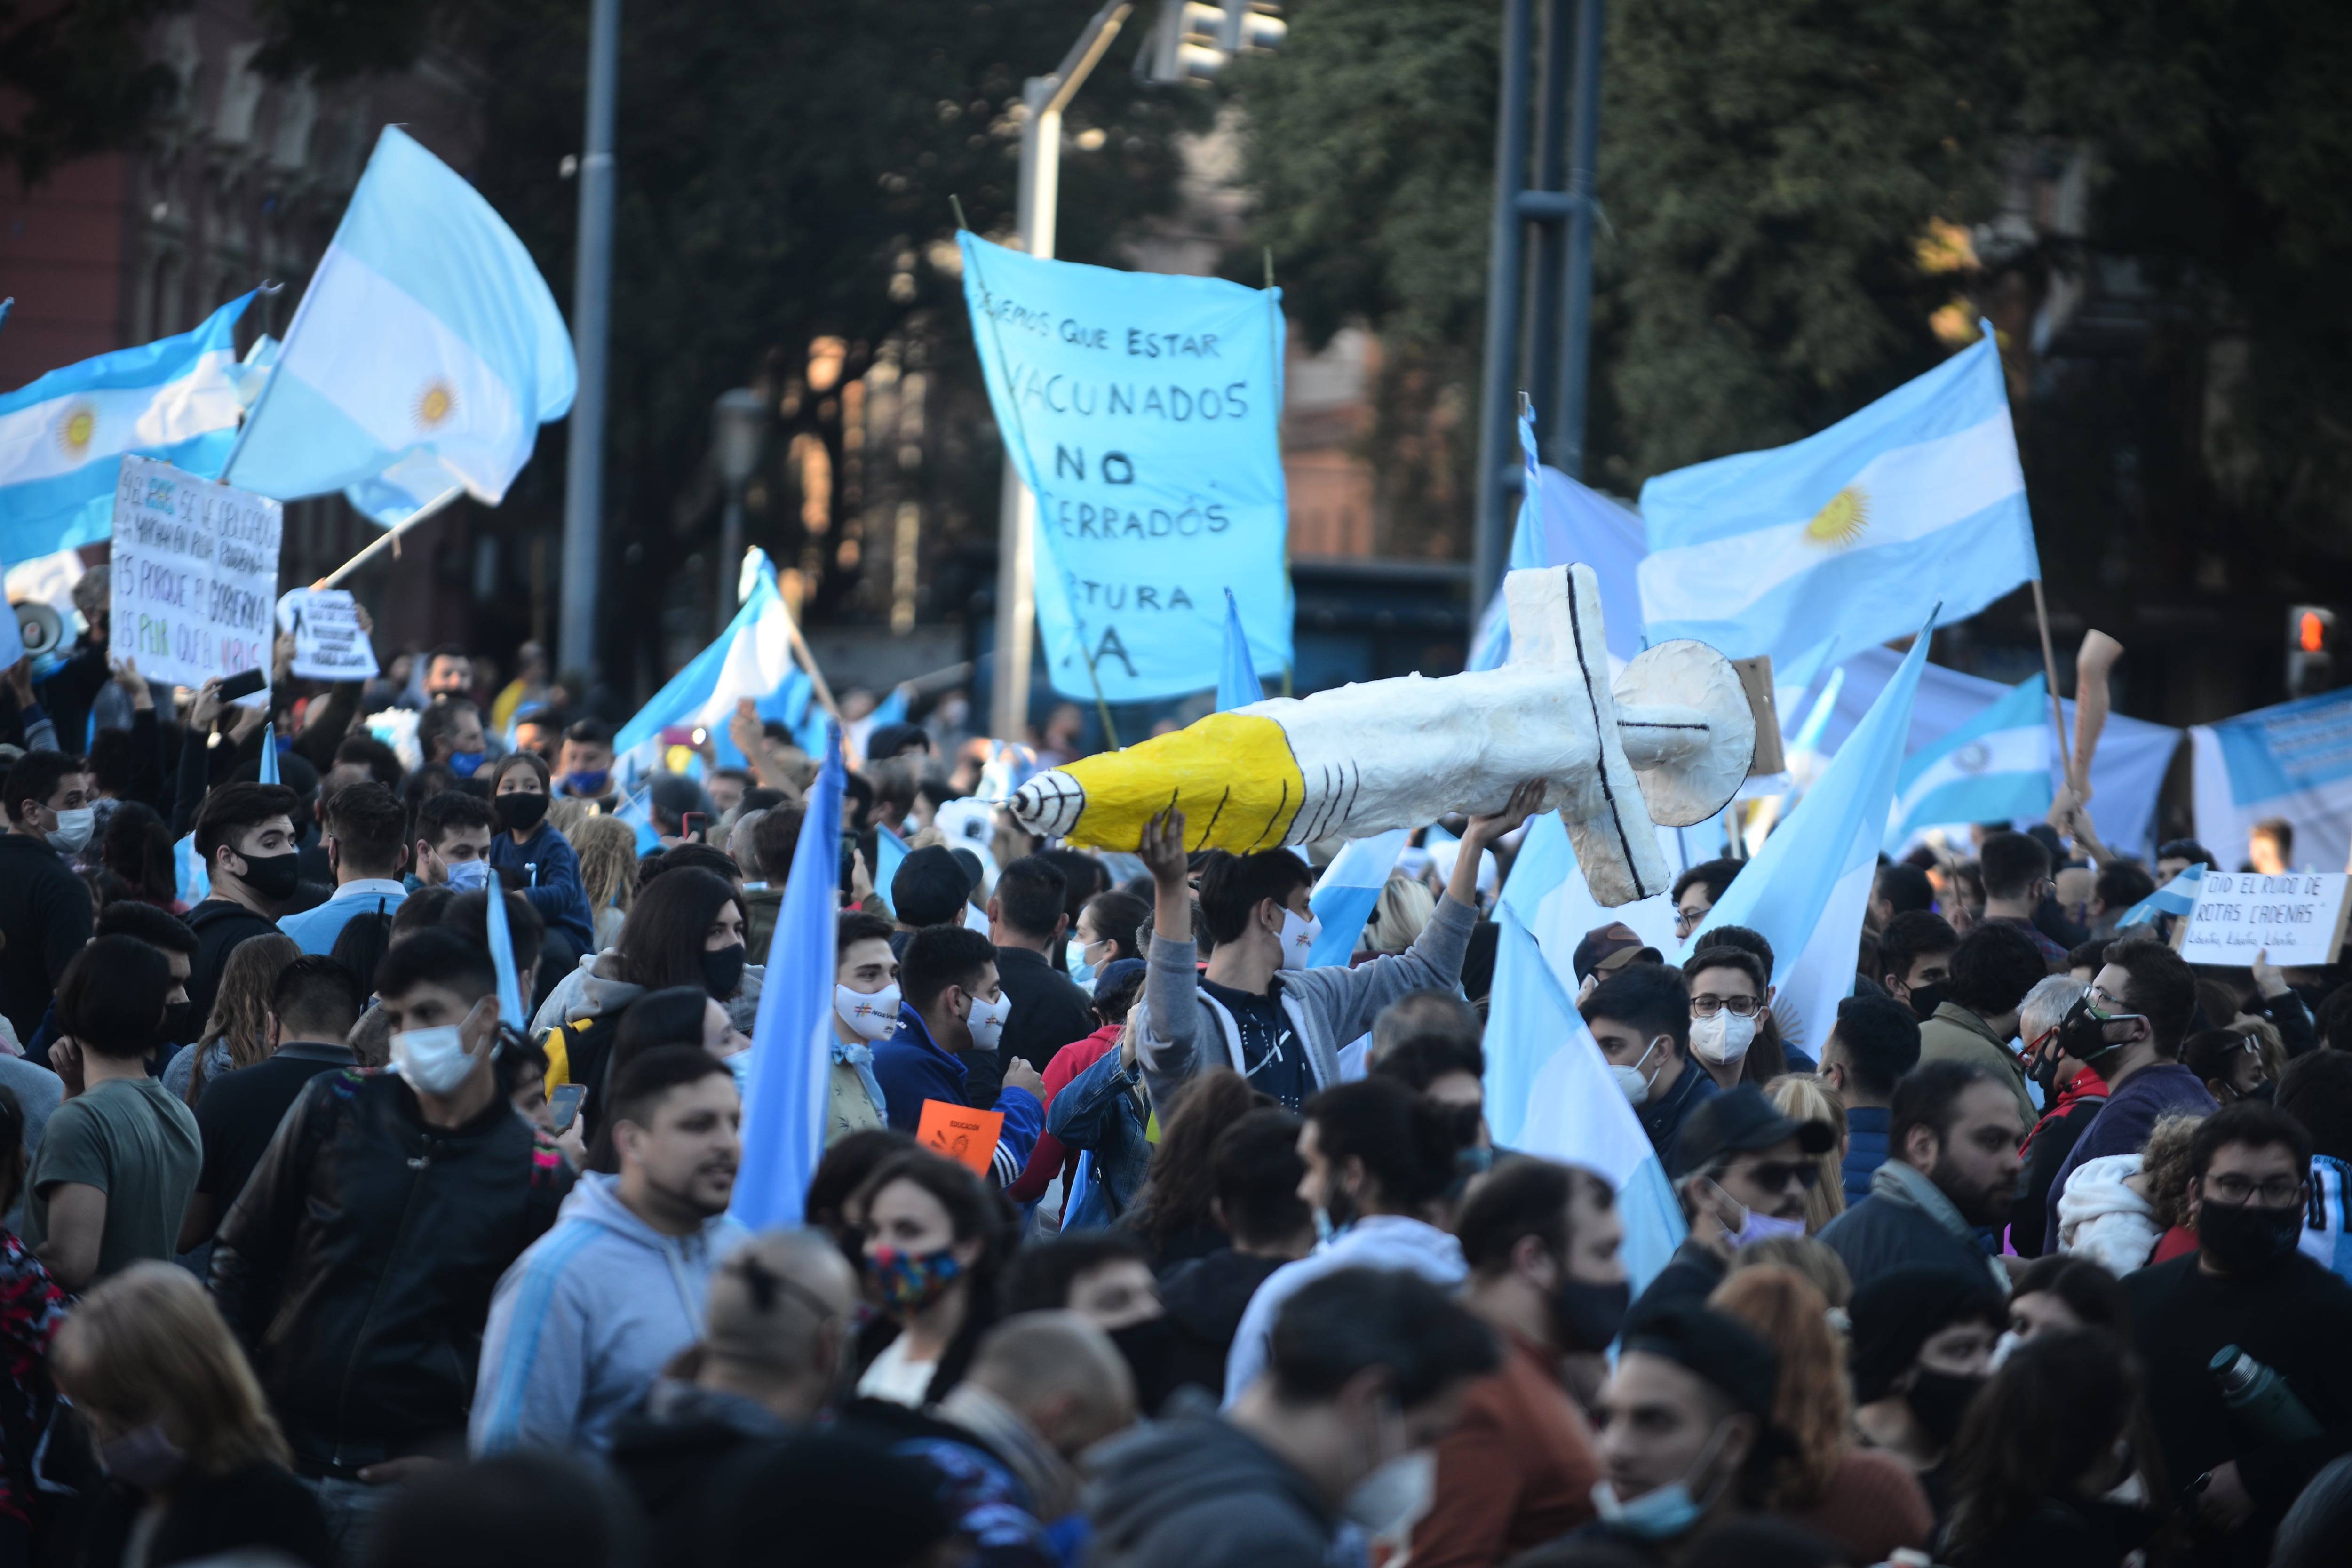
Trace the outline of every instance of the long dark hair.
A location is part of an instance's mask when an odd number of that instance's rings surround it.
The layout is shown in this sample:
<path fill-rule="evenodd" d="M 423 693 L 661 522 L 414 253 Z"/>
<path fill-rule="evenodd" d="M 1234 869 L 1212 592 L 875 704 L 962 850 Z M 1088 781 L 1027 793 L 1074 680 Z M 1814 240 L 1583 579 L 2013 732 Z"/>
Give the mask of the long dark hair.
<path fill-rule="evenodd" d="M 118 801 L 108 819 L 100 852 L 101 864 L 121 880 L 131 898 L 169 909 L 176 898 L 176 870 L 173 858 L 173 839 L 164 820 L 153 808 L 137 801 Z"/>
<path fill-rule="evenodd" d="M 910 1182 L 933 1196 L 949 1215 L 953 1241 L 981 1240 L 981 1252 L 962 1277 L 967 1283 L 964 1319 L 940 1359 L 923 1403 L 937 1403 L 962 1379 L 981 1338 L 1000 1316 L 998 1278 L 1013 1242 L 1010 1215 L 1002 1199 L 962 1163 L 919 1149 L 889 1157 L 860 1186 L 851 1204 L 861 1214 L 870 1215 L 873 1200 L 884 1188 L 901 1181 Z M 879 1317 L 860 1338 L 860 1372 L 894 1339 L 900 1327 L 893 1319 Z"/>
<path fill-rule="evenodd" d="M 1956 1508 L 1944 1552 L 1955 1562 L 1980 1559 L 2054 1495 L 2063 1500 L 2069 1489 L 2130 1427 L 2141 1384 L 2135 1361 L 2109 1334 L 2095 1330 L 2039 1333 L 2018 1348 L 1973 1402 L 1954 1442 L 1950 1463 Z"/>
<path fill-rule="evenodd" d="M 1164 1252 L 1171 1238 L 1186 1230 L 1212 1226 L 1214 1223 L 1211 1204 L 1215 1196 L 1211 1155 L 1217 1136 L 1248 1112 L 1275 1102 L 1251 1088 L 1244 1077 L 1228 1067 L 1193 1077 L 1174 1100 L 1171 1112 L 1163 1117 L 1161 1139 L 1151 1159 L 1146 1182 L 1135 1199 L 1126 1224 L 1144 1238 L 1156 1258 Z"/>
<path fill-rule="evenodd" d="M 619 978 L 654 991 L 683 986 L 705 987 L 702 956 L 707 931 L 724 905 L 734 903 L 740 917 L 743 909 L 731 885 L 715 873 L 696 868 L 674 868 L 642 887 L 626 918 L 617 943 Z"/>

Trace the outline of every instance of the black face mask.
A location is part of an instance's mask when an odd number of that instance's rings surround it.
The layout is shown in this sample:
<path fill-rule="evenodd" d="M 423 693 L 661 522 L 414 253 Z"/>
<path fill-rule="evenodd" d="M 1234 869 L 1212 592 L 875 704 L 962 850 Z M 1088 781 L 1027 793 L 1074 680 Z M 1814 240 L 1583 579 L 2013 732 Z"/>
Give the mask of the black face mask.
<path fill-rule="evenodd" d="M 723 1001 L 730 997 L 740 989 L 745 965 L 746 949 L 744 944 L 738 942 L 727 948 L 705 951 L 702 955 L 705 987 L 714 998 Z"/>
<path fill-rule="evenodd" d="M 2118 1015 L 2103 1018 L 2091 1010 L 2087 993 L 2076 1000 L 2062 1020 L 2057 1036 L 2058 1047 L 2065 1056 L 2087 1064 L 2122 1047 L 2125 1043 L 2110 1040 L 2104 1032 L 2108 1024 L 2139 1016 L 2136 1015 Z"/>
<path fill-rule="evenodd" d="M 1908 1001 L 1916 1017 L 1922 1022 L 1928 1020 L 1947 999 L 1943 986 L 1937 984 L 1929 984 L 1910 988 Z"/>
<path fill-rule="evenodd" d="M 158 1034 L 159 1043 L 178 1045 L 193 1041 L 202 1024 L 193 1001 L 166 1002 L 163 1019 Z"/>
<path fill-rule="evenodd" d="M 1571 1352 L 1600 1352 L 1617 1339 L 1631 1301 L 1630 1283 L 1622 1280 L 1613 1284 L 1599 1285 L 1566 1279 L 1559 1287 L 1553 1302 L 1555 1318 L 1563 1340 L 1561 1350 Z"/>
<path fill-rule="evenodd" d="M 497 796 L 493 801 L 493 809 L 502 827 L 509 832 L 529 834 L 545 817 L 550 803 L 545 795 L 520 791 Z"/>
<path fill-rule="evenodd" d="M 2029 1075 L 2042 1089 L 2042 1103 L 2045 1110 L 2050 1107 L 2058 1089 L 2057 1076 L 2061 1063 L 2060 1058 L 2055 1055 L 2046 1055 L 2037 1059 Z"/>
<path fill-rule="evenodd" d="M 1906 1400 L 1915 1416 L 1939 1447 L 1948 1447 L 1986 1379 L 1976 1376 L 1962 1376 L 1934 1372 L 1922 1368 L 1916 1373 L 1914 1384 Z"/>
<path fill-rule="evenodd" d="M 283 900 L 295 893 L 299 879 L 298 855 L 291 850 L 276 855 L 243 858 L 246 867 L 239 879 L 263 899 L 274 902 Z"/>
<path fill-rule="evenodd" d="M 2305 1221 L 2302 1205 L 2275 1208 L 2255 1205 L 2231 1205 L 2207 1201 L 2200 1205 L 2195 1219 L 2200 1246 L 2233 1275 L 2260 1275 L 2277 1267 L 2296 1251 Z"/>
<path fill-rule="evenodd" d="M 1159 1411 L 1175 1386 L 1172 1365 L 1176 1331 L 1172 1321 L 1163 1315 L 1110 1331 L 1109 1337 L 1127 1363 L 1135 1382 L 1139 1410 L 1148 1415 Z"/>

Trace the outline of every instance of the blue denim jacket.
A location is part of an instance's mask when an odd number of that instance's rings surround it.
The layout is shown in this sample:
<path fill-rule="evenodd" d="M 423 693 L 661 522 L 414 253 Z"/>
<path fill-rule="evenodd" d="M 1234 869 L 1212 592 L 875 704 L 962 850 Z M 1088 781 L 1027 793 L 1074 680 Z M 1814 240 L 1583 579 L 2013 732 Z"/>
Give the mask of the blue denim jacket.
<path fill-rule="evenodd" d="M 1047 1112 L 1047 1131 L 1068 1148 L 1089 1152 L 1092 1166 L 1108 1191 L 1115 1214 L 1124 1213 L 1143 1184 L 1153 1152 L 1146 1135 L 1149 1109 L 1143 1089 L 1140 1066 L 1122 1071 L 1119 1051 L 1114 1047 L 1056 1093 Z"/>

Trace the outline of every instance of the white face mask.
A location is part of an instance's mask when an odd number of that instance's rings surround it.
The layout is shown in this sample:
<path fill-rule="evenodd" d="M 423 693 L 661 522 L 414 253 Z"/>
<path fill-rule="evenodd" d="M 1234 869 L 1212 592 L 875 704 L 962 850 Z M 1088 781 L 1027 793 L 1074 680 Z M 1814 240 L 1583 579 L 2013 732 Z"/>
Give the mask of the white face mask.
<path fill-rule="evenodd" d="M 489 863 L 485 859 L 477 859 L 446 863 L 448 886 L 462 892 L 481 889 L 487 886 L 490 869 Z"/>
<path fill-rule="evenodd" d="M 2007 1360 L 2024 1342 L 2023 1338 L 2013 1331 L 2005 1331 L 1997 1339 L 1989 1358 L 1988 1368 L 1989 1372 L 1998 1372 Z"/>
<path fill-rule="evenodd" d="M 1433 1450 L 1418 1449 L 1402 1455 L 1380 1466 L 1350 1489 L 1339 1507 L 1342 1516 L 1375 1538 L 1399 1531 L 1423 1513 L 1433 1497 L 1436 1458 Z"/>
<path fill-rule="evenodd" d="M 439 1097 L 452 1093 L 473 1072 L 477 1059 L 466 1052 L 459 1027 L 453 1025 L 399 1032 L 390 1038 L 390 1058 L 401 1077 L 416 1091 Z"/>
<path fill-rule="evenodd" d="M 89 843 L 93 833 L 95 817 L 94 808 L 85 807 L 56 811 L 58 827 L 46 836 L 53 848 L 68 854 L 79 853 Z"/>
<path fill-rule="evenodd" d="M 1757 1018 L 1737 1016 L 1726 1009 L 1710 1018 L 1695 1018 L 1690 1025 L 1689 1042 L 1693 1052 L 1711 1066 L 1727 1066 L 1743 1059 L 1753 1041 L 1757 1027 Z"/>
<path fill-rule="evenodd" d="M 1011 1011 L 1011 999 L 1001 994 L 992 1002 L 974 997 L 967 1021 L 974 1048 L 992 1050 L 998 1048 L 1003 1026 Z"/>
<path fill-rule="evenodd" d="M 1307 967 L 1309 953 L 1322 929 L 1320 919 L 1312 917 L 1302 919 L 1296 912 L 1286 908 L 1283 911 L 1280 967 L 1285 970 L 1303 970 Z"/>
<path fill-rule="evenodd" d="M 851 1031 L 866 1040 L 881 1040 L 896 1032 L 902 988 L 894 982 L 879 992 L 869 994 L 856 991 L 845 985 L 836 984 L 835 1013 Z"/>
<path fill-rule="evenodd" d="M 1636 1107 L 1645 1104 L 1651 1094 L 1651 1082 L 1641 1069 L 1656 1049 L 1657 1042 L 1654 1040 L 1650 1047 L 1633 1065 L 1611 1064 L 1610 1070 L 1629 1103 Z"/>

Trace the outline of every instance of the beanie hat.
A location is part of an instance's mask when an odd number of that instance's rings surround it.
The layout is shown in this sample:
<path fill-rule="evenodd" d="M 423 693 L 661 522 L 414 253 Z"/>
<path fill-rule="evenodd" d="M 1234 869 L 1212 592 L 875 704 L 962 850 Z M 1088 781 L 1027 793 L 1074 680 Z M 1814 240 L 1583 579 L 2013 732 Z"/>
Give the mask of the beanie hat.
<path fill-rule="evenodd" d="M 1913 1365 L 1922 1346 L 1931 1337 L 1955 1323 L 1974 1321 L 2000 1323 L 2005 1306 L 1987 1276 L 1934 1264 L 1909 1264 L 1879 1272 L 1856 1290 L 1848 1309 L 1852 1325 L 1851 1363 L 1856 1404 L 1868 1404 L 1885 1397 L 1893 1383 Z"/>

